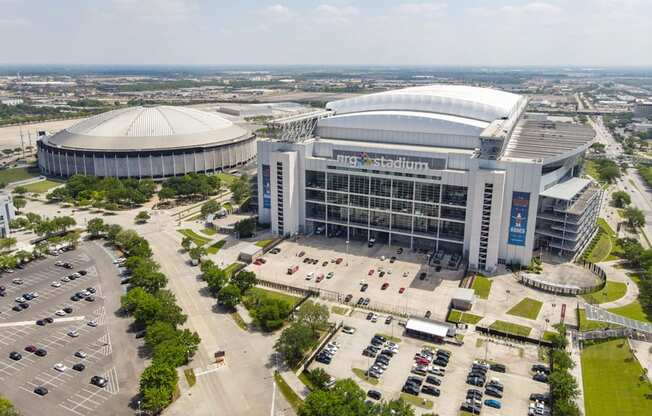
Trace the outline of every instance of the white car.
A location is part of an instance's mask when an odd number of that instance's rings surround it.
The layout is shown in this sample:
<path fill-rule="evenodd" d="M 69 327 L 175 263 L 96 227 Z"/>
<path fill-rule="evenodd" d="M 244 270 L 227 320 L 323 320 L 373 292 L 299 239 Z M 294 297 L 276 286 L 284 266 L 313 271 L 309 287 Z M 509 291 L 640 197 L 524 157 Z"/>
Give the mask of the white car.
<path fill-rule="evenodd" d="M 51 286 L 57 288 L 61 286 L 61 283 L 56 281 L 53 281 L 51 284 Z"/>
<path fill-rule="evenodd" d="M 310 272 L 306 274 L 305 280 L 311 280 L 313 278 L 314 274 L 314 272 Z"/>
<path fill-rule="evenodd" d="M 32 292 L 29 294 L 31 294 L 33 298 L 37 298 L 39 297 L 39 293 L 37 292 Z"/>
<path fill-rule="evenodd" d="M 55 315 L 60 316 L 64 316 L 66 315 L 65 311 L 61 310 L 57 310 L 55 313 Z"/>
<path fill-rule="evenodd" d="M 92 320 L 88 322 L 88 326 L 93 327 L 97 327 L 98 324 L 96 320 Z"/>
<path fill-rule="evenodd" d="M 23 280 L 19 278 L 16 278 L 12 280 L 13 285 L 14 284 L 21 285 L 23 284 Z"/>
<path fill-rule="evenodd" d="M 74 355 L 75 357 L 82 358 L 82 359 L 87 357 L 87 354 L 85 352 L 81 351 L 78 351 L 74 353 Z"/>
<path fill-rule="evenodd" d="M 408 276 L 408 272 L 404 272 L 403 275 L 403 277 L 407 277 Z"/>
<path fill-rule="evenodd" d="M 22 297 L 17 297 L 16 299 L 15 297 L 15 302 L 20 303 L 22 303 L 26 302 L 26 299 Z"/>
<path fill-rule="evenodd" d="M 72 330 L 68 332 L 67 335 L 71 337 L 75 338 L 79 336 L 79 334 L 77 330 Z"/>
<path fill-rule="evenodd" d="M 64 282 L 69 282 L 70 280 L 67 276 L 63 276 L 65 277 L 61 278 L 61 281 Z"/>
<path fill-rule="evenodd" d="M 55 264 L 57 266 L 63 266 L 64 263 L 61 261 L 56 261 Z"/>
<path fill-rule="evenodd" d="M 61 363 L 57 363 L 54 365 L 54 369 L 60 372 L 64 372 L 67 368 L 66 366 Z"/>
<path fill-rule="evenodd" d="M 347 326 L 343 327 L 342 332 L 346 333 L 347 334 L 354 334 L 356 330 L 355 328 L 351 327 L 345 327 Z"/>

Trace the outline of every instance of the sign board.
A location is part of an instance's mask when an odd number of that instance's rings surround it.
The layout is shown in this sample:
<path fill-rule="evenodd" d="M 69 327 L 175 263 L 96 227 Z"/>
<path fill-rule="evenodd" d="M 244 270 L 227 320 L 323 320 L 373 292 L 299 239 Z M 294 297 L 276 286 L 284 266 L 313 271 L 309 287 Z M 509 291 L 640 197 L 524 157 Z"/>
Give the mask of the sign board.
<path fill-rule="evenodd" d="M 512 195 L 512 206 L 511 208 L 508 241 L 508 245 L 525 246 L 527 227 L 530 193 L 522 192 L 518 192 L 514 191 Z"/>
<path fill-rule="evenodd" d="M 412 171 L 421 171 L 429 169 L 438 170 L 443 170 L 446 166 L 446 160 L 425 157 L 413 156 L 404 156 L 385 154 L 366 152 L 357 152 L 338 150 L 334 150 L 333 155 L 338 163 L 354 167 L 365 168 L 391 168 Z"/>
<path fill-rule="evenodd" d="M 271 192 L 270 169 L 270 165 L 262 165 L 262 174 L 263 196 L 263 208 L 270 209 L 271 207 Z"/>

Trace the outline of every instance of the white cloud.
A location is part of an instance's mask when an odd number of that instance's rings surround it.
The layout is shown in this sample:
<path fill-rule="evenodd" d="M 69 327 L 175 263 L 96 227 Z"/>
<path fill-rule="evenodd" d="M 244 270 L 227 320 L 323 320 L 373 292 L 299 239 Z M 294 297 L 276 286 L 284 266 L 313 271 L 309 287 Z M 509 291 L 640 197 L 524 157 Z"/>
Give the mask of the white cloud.
<path fill-rule="evenodd" d="M 471 8 L 467 9 L 470 13 L 482 16 L 491 16 L 500 15 L 506 17 L 519 18 L 534 16 L 548 16 L 559 15 L 562 13 L 562 9 L 558 6 L 550 3 L 540 2 L 531 2 L 520 5 L 508 5 L 500 7 L 491 8 L 479 7 Z"/>
<path fill-rule="evenodd" d="M 275 18 L 286 19 L 292 16 L 293 14 L 288 7 L 280 4 L 275 4 L 267 7 L 263 10 L 263 14 Z"/>
<path fill-rule="evenodd" d="M 338 24 L 349 23 L 354 18 L 359 15 L 359 10 L 352 6 L 337 6 L 326 4 L 321 4 L 316 9 L 317 20 L 323 23 L 331 23 Z"/>
<path fill-rule="evenodd" d="M 404 3 L 395 7 L 395 9 L 398 13 L 403 15 L 418 16 L 430 17 L 440 15 L 447 7 L 447 3 Z"/>

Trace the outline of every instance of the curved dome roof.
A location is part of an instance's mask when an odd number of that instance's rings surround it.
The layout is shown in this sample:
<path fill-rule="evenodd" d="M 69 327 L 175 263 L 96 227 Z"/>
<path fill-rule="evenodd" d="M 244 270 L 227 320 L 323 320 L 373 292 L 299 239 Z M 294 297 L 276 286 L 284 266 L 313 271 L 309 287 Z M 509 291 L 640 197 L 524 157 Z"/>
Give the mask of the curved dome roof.
<path fill-rule="evenodd" d="M 190 108 L 167 106 L 145 107 L 138 106 L 110 111 L 86 119 L 46 139 L 47 143 L 55 147 L 94 150 L 119 151 L 152 150 L 208 146 L 225 141 L 231 141 L 250 136 L 248 131 L 215 114 Z"/>
<path fill-rule="evenodd" d="M 502 117 L 508 117 L 517 107 L 518 102 L 523 96 L 494 89 L 469 86 L 436 84 L 427 86 L 413 87 L 360 96 L 328 103 L 326 107 L 338 114 L 385 110 L 412 111 L 442 114 L 490 122 Z"/>

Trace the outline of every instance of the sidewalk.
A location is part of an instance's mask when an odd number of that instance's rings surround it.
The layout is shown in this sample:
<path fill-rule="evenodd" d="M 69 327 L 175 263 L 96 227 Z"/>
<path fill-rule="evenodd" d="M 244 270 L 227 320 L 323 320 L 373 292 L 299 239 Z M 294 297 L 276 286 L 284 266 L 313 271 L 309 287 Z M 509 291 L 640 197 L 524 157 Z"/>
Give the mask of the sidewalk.
<path fill-rule="evenodd" d="M 637 284 L 633 282 L 624 269 L 614 267 L 622 260 L 614 260 L 616 261 L 602 262 L 597 264 L 603 269 L 607 276 L 607 281 L 619 282 L 627 284 L 627 290 L 624 296 L 614 301 L 600 304 L 599 306 L 604 309 L 614 308 L 627 305 L 637 300 L 639 295 L 639 289 Z"/>
<path fill-rule="evenodd" d="M 581 357 L 581 351 L 579 347 L 575 340 L 576 339 L 576 335 L 574 331 L 569 331 L 571 339 L 569 343 L 570 354 L 571 358 L 575 365 L 570 371 L 577 381 L 578 388 L 579 392 L 576 402 L 580 410 L 585 413 L 584 393 L 583 384 L 582 372 Z"/>
<path fill-rule="evenodd" d="M 298 376 L 296 376 L 294 372 L 287 370 L 280 373 L 283 378 L 293 391 L 300 396 L 302 400 L 305 400 L 310 392 L 308 388 L 299 380 Z"/>

